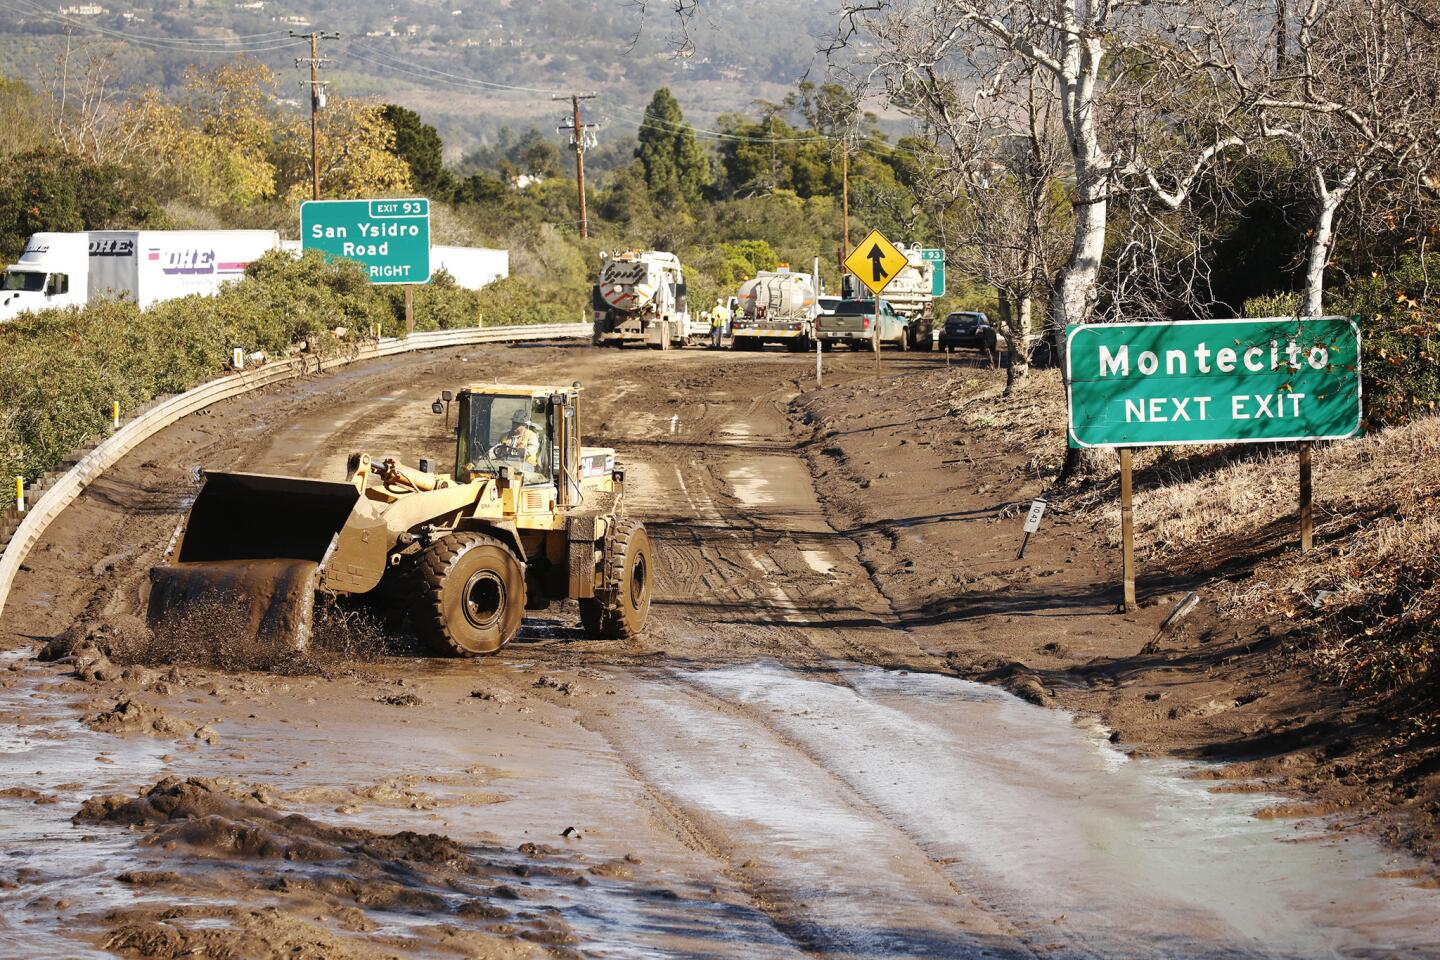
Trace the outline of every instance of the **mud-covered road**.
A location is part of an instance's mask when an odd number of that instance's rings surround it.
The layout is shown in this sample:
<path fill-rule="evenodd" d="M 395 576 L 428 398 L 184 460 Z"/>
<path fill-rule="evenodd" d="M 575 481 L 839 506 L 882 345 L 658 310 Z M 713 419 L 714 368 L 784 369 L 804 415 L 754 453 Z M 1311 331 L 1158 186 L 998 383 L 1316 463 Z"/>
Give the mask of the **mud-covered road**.
<path fill-rule="evenodd" d="M 1276 800 L 1172 762 L 1127 759 L 1098 727 L 953 676 L 930 630 L 902 627 L 850 537 L 837 533 L 817 496 L 791 402 L 813 376 L 813 359 L 777 353 L 623 352 L 539 345 L 464 349 L 357 365 L 336 375 L 239 399 L 182 422 L 146 444 L 88 491 L 33 554 L 4 614 L 0 701 L 0 955 L 181 957 L 602 956 L 613 957 L 1440 956 L 1440 892 L 1411 883 L 1413 865 L 1361 838 L 1330 833 L 1323 822 L 1255 818 Z M 635 644 L 587 641 L 564 605 L 530 617 L 519 640 L 496 657 L 463 662 L 399 656 L 331 666 L 324 677 L 35 661 L 34 650 L 66 629 L 102 633 L 137 612 L 141 587 L 192 493 L 196 466 L 341 478 L 348 452 L 452 460 L 450 436 L 428 405 L 440 389 L 475 380 L 569 383 L 584 382 L 587 443 L 616 445 L 627 471 L 626 510 L 648 523 L 662 570 L 649 634 Z M 842 382 L 870 375 L 870 358 L 831 354 L 829 376 Z M 914 355 L 886 359 L 890 373 L 942 362 Z"/>

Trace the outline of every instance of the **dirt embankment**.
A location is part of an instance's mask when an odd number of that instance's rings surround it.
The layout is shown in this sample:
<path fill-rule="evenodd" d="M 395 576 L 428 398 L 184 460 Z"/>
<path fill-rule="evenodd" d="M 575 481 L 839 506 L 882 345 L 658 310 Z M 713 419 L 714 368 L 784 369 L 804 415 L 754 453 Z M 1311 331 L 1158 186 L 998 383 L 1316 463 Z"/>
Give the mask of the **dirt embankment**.
<path fill-rule="evenodd" d="M 1113 466 L 1063 487 L 1055 485 L 1064 449 L 1061 395 L 1053 373 L 1034 373 L 1016 397 L 1002 399 L 999 373 L 958 367 L 848 384 L 802 395 L 790 409 L 831 524 L 860 543 L 863 564 L 917 639 L 967 678 L 1001 683 L 1027 699 L 1100 716 L 1116 742 L 1137 752 L 1231 761 L 1217 777 L 1256 780 L 1217 789 L 1278 788 L 1299 799 L 1276 815 L 1335 813 L 1340 826 L 1361 825 L 1433 858 L 1440 857 L 1440 741 L 1436 728 L 1435 651 L 1440 535 L 1431 516 L 1440 480 L 1440 420 L 1321 448 L 1316 453 L 1317 549 L 1302 557 L 1296 548 L 1295 455 L 1284 448 L 1151 450 L 1136 456 L 1140 610 L 1120 614 L 1117 479 Z M 1040 531 L 1017 560 L 1025 511 L 1043 493 L 1050 503 Z M 1200 602 L 1168 631 L 1160 626 L 1193 590 Z"/>

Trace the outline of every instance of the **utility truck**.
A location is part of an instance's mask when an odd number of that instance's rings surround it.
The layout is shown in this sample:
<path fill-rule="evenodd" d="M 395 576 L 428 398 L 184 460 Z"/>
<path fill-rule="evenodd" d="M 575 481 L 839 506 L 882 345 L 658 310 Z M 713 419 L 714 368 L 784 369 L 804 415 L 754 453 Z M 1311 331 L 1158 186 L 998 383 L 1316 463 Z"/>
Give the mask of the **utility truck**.
<path fill-rule="evenodd" d="M 732 321 L 732 347 L 737 350 L 760 350 L 768 342 L 782 343 L 793 352 L 807 351 L 812 341 L 817 310 L 817 281 L 812 275 L 793 271 L 783 264 L 773 271 L 759 271 L 756 277 L 743 283 L 738 292 L 740 312 Z"/>
<path fill-rule="evenodd" d="M 25 312 L 59 307 L 80 306 L 108 297 L 125 297 L 144 308 L 162 301 L 193 294 L 210 295 L 224 283 L 242 276 L 248 263 L 280 245 L 276 231 L 254 230 L 198 231 L 109 231 L 37 233 L 31 237 L 18 261 L 8 266 L 0 283 L 0 323 Z"/>
<path fill-rule="evenodd" d="M 594 345 L 623 346 L 636 343 L 663 350 L 687 345 L 693 338 L 709 333 L 692 326 L 687 300 L 687 288 L 681 263 L 674 253 L 631 250 L 613 253 L 602 252 L 598 281 L 592 292 Z"/>

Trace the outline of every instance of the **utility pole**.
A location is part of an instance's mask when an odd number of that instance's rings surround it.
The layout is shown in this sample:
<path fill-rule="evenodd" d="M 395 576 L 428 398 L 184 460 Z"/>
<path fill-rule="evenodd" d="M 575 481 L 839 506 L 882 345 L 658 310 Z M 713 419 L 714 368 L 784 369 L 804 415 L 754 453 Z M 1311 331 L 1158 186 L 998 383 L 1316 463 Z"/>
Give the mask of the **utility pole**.
<path fill-rule="evenodd" d="M 290 31 L 289 36 L 293 38 L 308 38 L 310 45 L 310 58 L 295 58 L 296 68 L 308 63 L 310 74 L 309 84 L 311 104 L 311 157 L 312 199 L 316 200 L 320 199 L 320 178 L 318 156 L 318 111 L 325 106 L 324 83 L 318 79 L 321 66 L 332 61 L 319 57 L 319 41 L 324 40 L 339 40 L 340 33 L 312 32 L 308 34 L 302 34 Z M 300 85 L 304 86 L 306 82 L 302 81 Z"/>
<path fill-rule="evenodd" d="M 570 99 L 572 106 L 572 116 L 569 123 L 557 126 L 557 132 L 570 132 L 572 145 L 575 150 L 579 211 L 580 236 L 588 239 L 588 225 L 583 156 L 588 138 L 593 145 L 594 137 L 588 131 L 599 128 L 598 124 L 583 124 L 581 118 L 580 101 L 596 98 L 596 93 L 573 93 L 568 97 L 559 95 L 551 97 L 552 101 Z"/>

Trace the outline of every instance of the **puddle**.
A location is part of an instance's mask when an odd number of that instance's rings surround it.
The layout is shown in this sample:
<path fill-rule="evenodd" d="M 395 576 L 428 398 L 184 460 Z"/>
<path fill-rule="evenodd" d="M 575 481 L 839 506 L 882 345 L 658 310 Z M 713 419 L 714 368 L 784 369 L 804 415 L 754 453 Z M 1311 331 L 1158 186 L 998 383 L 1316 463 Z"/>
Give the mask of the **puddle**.
<path fill-rule="evenodd" d="M 1211 794 L 1208 782 L 1183 778 L 1192 767 L 1176 762 L 1131 760 L 1060 712 L 1034 707 L 996 689 L 954 678 L 838 665 L 845 685 L 807 680 L 776 665 L 686 673 L 685 680 L 746 708 L 829 770 L 940 864 L 958 885 L 1017 921 L 1064 926 L 1059 939 L 1102 955 L 1275 955 L 1279 956 L 1432 955 L 1440 952 L 1440 893 L 1375 876 L 1408 863 L 1367 839 L 1329 835 L 1321 822 L 1261 821 L 1252 814 L 1277 798 L 1256 794 Z M 731 815 L 786 806 L 784 789 L 771 798 L 749 797 Z M 853 824 L 836 824 L 852 840 L 856 859 L 870 859 L 866 833 Z"/>
<path fill-rule="evenodd" d="M 726 472 L 726 479 L 732 488 L 736 499 L 743 505 L 751 507 L 773 505 L 778 501 L 771 495 L 772 482 L 753 467 L 741 467 Z"/>
<path fill-rule="evenodd" d="M 824 576 L 830 576 L 835 569 L 836 564 L 830 560 L 825 552 L 812 549 L 801 549 L 800 552 L 807 565 L 816 572 Z"/>

